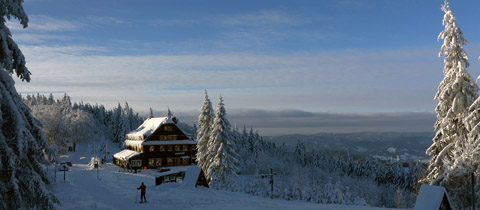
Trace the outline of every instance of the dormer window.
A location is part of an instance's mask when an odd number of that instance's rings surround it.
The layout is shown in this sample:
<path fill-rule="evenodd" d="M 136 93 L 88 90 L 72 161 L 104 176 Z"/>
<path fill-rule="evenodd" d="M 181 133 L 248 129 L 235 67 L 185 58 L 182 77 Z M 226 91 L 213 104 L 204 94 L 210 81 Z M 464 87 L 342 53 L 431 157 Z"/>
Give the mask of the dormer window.
<path fill-rule="evenodd" d="M 173 127 L 171 126 L 164 126 L 164 131 L 173 131 Z"/>
<path fill-rule="evenodd" d="M 150 146 L 149 149 L 150 152 L 154 152 L 154 146 Z"/>

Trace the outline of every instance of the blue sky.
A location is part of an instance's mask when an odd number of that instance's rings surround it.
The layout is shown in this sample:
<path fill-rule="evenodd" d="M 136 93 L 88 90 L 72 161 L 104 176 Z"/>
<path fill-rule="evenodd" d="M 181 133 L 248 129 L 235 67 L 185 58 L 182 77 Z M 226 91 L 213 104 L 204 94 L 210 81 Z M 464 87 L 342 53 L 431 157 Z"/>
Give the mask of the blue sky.
<path fill-rule="evenodd" d="M 33 74 L 31 83 L 15 82 L 20 93 L 42 92 L 67 93 L 75 100 L 103 104 L 110 108 L 126 101 L 139 112 L 146 112 L 149 107 L 162 111 L 169 107 L 178 112 L 194 112 L 200 109 L 203 98 L 203 89 L 207 89 L 215 105 L 220 94 L 224 97 L 227 110 L 259 110 L 273 112 L 297 110 L 314 113 L 410 113 L 433 113 L 436 102 L 433 97 L 442 78 L 443 59 L 437 57 L 441 43 L 436 40 L 442 28 L 441 0 L 412 1 L 406 0 L 264 1 L 165 1 L 143 0 L 136 1 L 110 0 L 26 0 L 24 7 L 30 19 L 28 29 L 22 29 L 17 21 L 8 22 L 13 36 L 25 54 L 28 67 Z M 478 26 L 480 2 L 472 0 L 450 2 L 457 21 L 470 43 L 465 48 L 472 64 L 468 70 L 475 79 L 480 73 L 480 30 Z M 432 131 L 433 122 L 419 129 Z M 396 130 L 390 127 L 383 130 Z"/>

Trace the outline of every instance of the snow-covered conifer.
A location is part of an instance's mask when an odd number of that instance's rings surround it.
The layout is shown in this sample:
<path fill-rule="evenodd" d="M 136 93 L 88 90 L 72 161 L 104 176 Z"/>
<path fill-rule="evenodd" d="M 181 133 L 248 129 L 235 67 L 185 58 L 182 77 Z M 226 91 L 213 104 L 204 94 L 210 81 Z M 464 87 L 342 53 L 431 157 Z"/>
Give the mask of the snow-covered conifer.
<path fill-rule="evenodd" d="M 70 96 L 68 96 L 65 92 L 63 99 L 62 97 L 61 103 L 62 113 L 66 114 L 72 110 L 72 105 Z M 43 94 L 42 97 L 44 97 Z"/>
<path fill-rule="evenodd" d="M 214 118 L 214 113 L 210 99 L 209 100 L 207 92 L 205 89 L 204 94 L 204 102 L 201 108 L 201 112 L 198 118 L 197 141 L 197 146 L 196 160 L 198 165 L 202 168 L 205 173 L 209 166 L 209 162 L 207 162 L 209 143 L 210 134 Z"/>
<path fill-rule="evenodd" d="M 438 102 L 436 108 L 437 116 L 437 120 L 435 124 L 436 135 L 433 139 L 433 143 L 427 150 L 427 154 L 432 157 L 428 166 L 429 174 L 422 182 L 438 185 L 444 178 L 445 171 L 444 160 L 451 162 L 455 148 L 459 148 L 466 142 L 468 130 L 466 128 L 465 118 L 468 114 L 469 107 L 478 96 L 478 87 L 466 70 L 469 64 L 467 55 L 463 49 L 463 45 L 467 44 L 467 40 L 463 36 L 463 34 L 456 22 L 455 16 L 446 0 L 441 10 L 445 13 L 444 15 L 443 24 L 446 28 L 439 34 L 438 39 L 444 40 L 439 56 L 445 55 L 444 60 L 444 78 L 438 88 L 435 98 Z"/>
<path fill-rule="evenodd" d="M 149 109 L 149 116 L 147 117 L 152 118 L 153 118 L 153 111 L 151 107 Z"/>
<path fill-rule="evenodd" d="M 223 102 L 223 98 L 220 97 L 215 117 L 212 126 L 212 130 L 210 134 L 210 138 L 211 144 L 209 148 L 209 158 L 210 164 L 207 172 L 207 176 L 220 185 L 231 187 L 232 186 L 238 171 L 239 158 L 235 148 L 231 132 L 231 126 L 226 116 L 226 111 Z"/>
<path fill-rule="evenodd" d="M 236 149 L 235 149 L 239 155 L 243 152 L 240 151 L 243 150 L 242 143 L 243 143 L 243 139 L 238 127 L 236 123 L 234 126 L 234 128 L 232 134 L 232 135 Z"/>
<path fill-rule="evenodd" d="M 48 105 L 52 105 L 56 102 L 55 101 L 53 97 L 53 95 L 54 94 L 50 93 L 48 99 Z"/>
<path fill-rule="evenodd" d="M 307 157 L 306 148 L 304 144 L 304 143 L 299 141 L 296 146 L 295 149 L 294 154 L 295 152 L 295 157 L 299 164 L 303 167 L 305 167 L 307 163 Z"/>
<path fill-rule="evenodd" d="M 136 128 L 137 122 L 136 124 L 135 116 L 133 112 L 133 110 L 128 104 L 128 102 L 125 102 L 125 106 L 123 110 L 123 114 L 124 118 L 126 124 L 125 125 L 126 128 L 124 129 L 128 132 L 127 133 L 131 131 L 135 128 Z M 125 138 L 125 135 L 122 137 Z"/>
<path fill-rule="evenodd" d="M 28 18 L 23 9 L 22 5 L 23 1 L 18 0 L 16 1 L 3 1 L 0 5 L 0 100 L 0 201 L 0 209 L 54 209 L 54 204 L 58 202 L 48 185 L 50 181 L 44 168 L 44 165 L 49 163 L 45 156 L 50 157 L 53 153 L 41 131 L 41 124 L 31 114 L 29 109 L 24 103 L 14 87 L 14 82 L 11 75 L 15 73 L 22 81 L 30 81 L 30 73 L 25 65 L 25 59 L 21 51 L 14 41 L 8 28 L 5 24 L 7 19 L 15 18 L 19 20 L 23 27 L 27 27 Z"/>
<path fill-rule="evenodd" d="M 119 143 L 121 142 L 124 137 L 120 135 L 123 133 L 121 124 L 122 122 L 122 108 L 119 102 L 116 109 L 115 107 L 112 112 L 111 122 L 110 123 L 111 129 L 113 136 L 113 141 Z"/>

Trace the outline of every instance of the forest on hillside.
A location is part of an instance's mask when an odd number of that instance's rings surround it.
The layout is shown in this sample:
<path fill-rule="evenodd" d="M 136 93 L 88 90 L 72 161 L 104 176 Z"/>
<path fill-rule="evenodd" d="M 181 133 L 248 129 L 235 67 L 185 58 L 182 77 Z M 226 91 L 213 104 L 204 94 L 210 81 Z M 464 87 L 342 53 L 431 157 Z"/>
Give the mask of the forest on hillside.
<path fill-rule="evenodd" d="M 236 178 L 228 185 L 214 185 L 220 189 L 244 192 L 252 195 L 327 204 L 337 204 L 379 206 L 404 208 L 413 207 L 417 189 L 417 181 L 425 166 L 420 162 L 403 162 L 398 159 L 393 158 L 387 161 L 368 156 L 318 149 L 307 149 L 304 143 L 298 142 L 294 149 L 283 144 L 279 145 L 265 140 L 252 128 L 248 129 L 244 126 L 242 130 L 235 126 L 230 131 L 239 160 Z M 140 116 L 126 103 L 109 110 L 102 105 L 72 102 L 70 98 L 66 93 L 61 99 L 56 99 L 51 95 L 37 95 L 24 95 L 23 100 L 30 108 L 34 116 L 42 122 L 44 132 L 51 147 L 57 151 L 57 155 L 66 153 L 69 147 L 73 142 L 82 143 L 89 143 L 93 139 L 97 140 L 100 145 L 108 141 L 116 142 L 120 148 L 124 140 L 125 134 L 136 128 L 143 122 L 144 118 Z M 196 134 L 196 125 L 190 125 L 179 122 L 179 128 L 191 134 Z M 275 174 L 273 195 L 270 188 L 269 179 L 261 175 L 270 174 L 272 170 Z"/>

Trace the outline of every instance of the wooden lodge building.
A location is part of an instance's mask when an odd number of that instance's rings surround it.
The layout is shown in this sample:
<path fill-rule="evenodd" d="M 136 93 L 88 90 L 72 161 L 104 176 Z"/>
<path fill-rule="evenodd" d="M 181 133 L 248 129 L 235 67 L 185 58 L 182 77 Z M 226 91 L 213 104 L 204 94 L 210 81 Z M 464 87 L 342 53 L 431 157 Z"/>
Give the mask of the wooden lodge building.
<path fill-rule="evenodd" d="M 189 165 L 195 163 L 196 153 L 196 141 L 189 138 L 176 124 L 176 119 L 169 114 L 169 117 L 153 118 L 149 118 L 141 125 L 136 129 L 126 135 L 125 144 L 127 148 L 113 155 L 114 163 L 117 165 L 127 169 L 156 168 L 163 167 Z"/>

